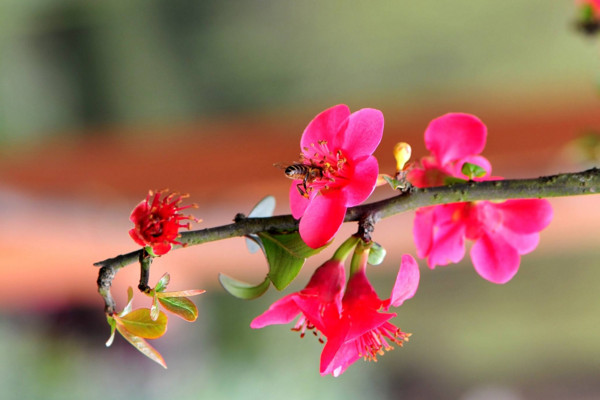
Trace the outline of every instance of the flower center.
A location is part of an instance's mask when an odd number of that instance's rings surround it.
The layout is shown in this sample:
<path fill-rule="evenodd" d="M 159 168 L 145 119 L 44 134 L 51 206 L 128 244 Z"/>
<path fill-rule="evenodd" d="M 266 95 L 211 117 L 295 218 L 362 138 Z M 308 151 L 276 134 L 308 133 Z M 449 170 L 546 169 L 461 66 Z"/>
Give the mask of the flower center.
<path fill-rule="evenodd" d="M 309 191 L 316 190 L 328 190 L 343 185 L 343 180 L 348 180 L 351 172 L 351 168 L 349 168 L 348 161 L 341 149 L 334 150 L 330 149 L 326 140 L 320 140 L 316 143 L 311 143 L 310 147 L 304 147 L 304 152 L 301 156 L 301 160 L 303 164 L 318 169 L 319 173 L 313 173 L 311 178 L 306 180 L 307 188 Z"/>
<path fill-rule="evenodd" d="M 385 352 L 393 349 L 393 346 L 387 341 L 398 344 L 401 348 L 404 342 L 409 340 L 410 335 L 412 334 L 403 332 L 393 324 L 387 322 L 382 325 L 368 332 L 359 337 L 356 341 L 357 351 L 365 360 L 377 362 L 377 355 L 383 356 Z"/>
<path fill-rule="evenodd" d="M 153 213 L 149 215 L 144 231 L 146 234 L 155 238 L 161 236 L 163 232 L 162 222 L 163 222 L 161 217 Z"/>

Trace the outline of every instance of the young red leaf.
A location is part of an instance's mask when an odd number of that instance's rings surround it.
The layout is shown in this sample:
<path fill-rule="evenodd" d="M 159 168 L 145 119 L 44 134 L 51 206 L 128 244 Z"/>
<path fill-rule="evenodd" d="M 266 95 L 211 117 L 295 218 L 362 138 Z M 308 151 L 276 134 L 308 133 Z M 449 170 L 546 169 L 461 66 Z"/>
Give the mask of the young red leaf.
<path fill-rule="evenodd" d="M 115 317 L 117 324 L 117 328 L 121 327 L 136 336 L 148 339 L 154 339 L 162 336 L 166 332 L 168 319 L 166 315 L 160 311 L 156 320 L 152 320 L 150 310 L 145 308 L 137 309 L 122 317 Z"/>
<path fill-rule="evenodd" d="M 187 321 L 192 322 L 196 320 L 198 315 L 198 310 L 196 306 L 192 301 L 185 297 L 159 297 L 158 300 L 163 307 L 167 310 L 182 318 Z"/>
<path fill-rule="evenodd" d="M 163 366 L 166 370 L 167 366 L 163 358 L 159 352 L 145 341 L 144 339 L 131 333 L 127 330 L 121 325 L 117 323 L 116 328 L 123 337 L 138 350 L 143 354 L 149 358 L 162 366 Z"/>

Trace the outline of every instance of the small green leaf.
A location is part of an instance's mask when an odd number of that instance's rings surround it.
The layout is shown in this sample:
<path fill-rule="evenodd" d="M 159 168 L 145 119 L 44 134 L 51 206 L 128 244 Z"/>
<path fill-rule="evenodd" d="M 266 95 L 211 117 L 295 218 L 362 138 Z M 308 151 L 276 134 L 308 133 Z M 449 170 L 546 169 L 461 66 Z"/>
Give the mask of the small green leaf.
<path fill-rule="evenodd" d="M 268 195 L 259 201 L 253 208 L 248 215 L 248 218 L 267 217 L 271 217 L 274 211 L 276 203 L 274 196 Z"/>
<path fill-rule="evenodd" d="M 184 320 L 192 322 L 196 320 L 198 316 L 198 310 L 195 304 L 191 300 L 186 297 L 161 297 L 157 299 L 163 307 L 167 310 L 184 319 Z"/>
<path fill-rule="evenodd" d="M 594 21 L 594 11 L 591 5 L 589 4 L 585 4 L 581 6 L 580 7 L 580 17 L 582 22 L 589 22 L 587 23 Z"/>
<path fill-rule="evenodd" d="M 397 189 L 404 190 L 407 186 L 407 182 L 405 181 L 396 179 L 386 175 L 382 175 L 383 179 L 390 185 L 393 190 L 399 190 Z"/>
<path fill-rule="evenodd" d="M 162 336 L 166 331 L 168 318 L 163 312 L 159 311 L 159 314 L 156 320 L 152 320 L 150 309 L 142 308 L 133 311 L 122 317 L 115 318 L 117 323 L 117 328 L 122 327 L 133 335 L 148 339 L 154 339 Z"/>
<path fill-rule="evenodd" d="M 328 245 L 317 249 L 313 249 L 306 245 L 300 236 L 298 232 L 287 234 L 270 234 L 262 232 L 258 234 L 262 241 L 269 266 L 269 272 L 268 276 L 278 290 L 282 290 L 289 285 L 297 275 L 304 263 L 306 258 L 318 253 Z"/>
<path fill-rule="evenodd" d="M 109 325 L 111 329 L 111 333 L 109 338 L 106 343 L 105 342 L 106 347 L 110 347 L 112 344 L 114 340 L 116 327 L 116 322 L 114 318 L 112 317 L 107 315 L 107 320 Z"/>
<path fill-rule="evenodd" d="M 261 241 L 259 237 L 255 234 L 251 234 L 246 236 L 246 246 L 249 252 L 249 253 L 253 254 L 262 249 L 264 253 L 264 249 Z"/>
<path fill-rule="evenodd" d="M 156 291 L 153 291 L 153 299 L 150 311 L 150 317 L 152 321 L 156 321 L 159 315 L 158 299 L 157 296 Z"/>
<path fill-rule="evenodd" d="M 182 297 L 195 296 L 207 292 L 204 290 L 198 289 L 194 289 L 192 290 L 175 291 L 171 292 L 163 292 L 157 293 L 157 297 L 159 298 L 170 297 Z"/>
<path fill-rule="evenodd" d="M 219 280 L 224 289 L 233 296 L 242 299 L 249 300 L 254 299 L 259 297 L 267 291 L 270 285 L 270 281 L 267 276 L 264 281 L 257 285 L 253 285 L 239 281 L 224 274 L 220 273 L 219 276 Z"/>
<path fill-rule="evenodd" d="M 170 276 L 168 272 L 167 272 L 160 278 L 156 285 L 154 290 L 157 292 L 163 292 L 167 287 L 170 281 Z"/>
<path fill-rule="evenodd" d="M 460 171 L 470 179 L 476 178 L 480 178 L 486 175 L 486 173 L 485 169 L 475 164 L 470 163 L 466 162 L 467 163 L 464 163 Z"/>
<path fill-rule="evenodd" d="M 156 362 L 166 369 L 167 366 L 163 358 L 160 353 L 143 339 L 133 334 L 127 330 L 123 327 L 117 324 L 116 328 L 123 337 L 138 350 L 143 354 L 152 360 Z"/>
<path fill-rule="evenodd" d="M 145 249 L 146 253 L 152 257 L 157 257 L 157 256 L 154 252 L 152 247 L 151 246 L 147 246 L 143 249 Z"/>
<path fill-rule="evenodd" d="M 260 200 L 253 208 L 248 215 L 248 218 L 258 218 L 271 217 L 273 214 L 275 208 L 276 202 L 274 197 L 269 195 Z M 262 245 L 259 238 L 255 235 L 250 235 L 246 237 L 246 245 L 248 250 L 251 254 L 256 253 L 260 249 L 262 249 Z"/>
<path fill-rule="evenodd" d="M 368 262 L 369 264 L 374 266 L 378 265 L 382 263 L 385 257 L 387 252 L 386 251 L 381 245 L 375 242 L 373 242 L 372 246 L 371 246 L 368 258 Z"/>
<path fill-rule="evenodd" d="M 132 287 L 128 287 L 127 293 L 128 297 L 128 301 L 127 304 L 123 310 L 119 313 L 119 317 L 122 317 L 126 315 L 132 311 L 133 292 L 133 288 Z"/>

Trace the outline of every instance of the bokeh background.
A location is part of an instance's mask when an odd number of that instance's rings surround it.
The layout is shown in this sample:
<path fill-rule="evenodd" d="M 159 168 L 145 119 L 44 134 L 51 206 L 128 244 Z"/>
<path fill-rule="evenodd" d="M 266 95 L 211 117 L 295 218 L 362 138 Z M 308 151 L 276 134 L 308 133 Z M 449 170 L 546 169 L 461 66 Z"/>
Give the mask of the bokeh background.
<path fill-rule="evenodd" d="M 329 106 L 344 102 L 352 108 L 379 107 L 386 117 L 384 140 L 377 153 L 383 171 L 393 172 L 391 148 L 396 141 L 410 141 L 415 157 L 424 156 L 423 131 L 431 119 L 452 110 L 477 114 L 489 127 L 487 155 L 499 175 L 516 178 L 580 170 L 594 164 L 592 133 L 600 129 L 598 83 L 600 64 L 598 40 L 582 36 L 574 27 L 576 10 L 572 1 L 387 1 L 367 2 L 325 1 L 105 0 L 100 2 L 69 0 L 5 0 L 0 3 L 0 274 L 0 385 L 3 399 L 280 399 L 496 399 L 595 399 L 600 397 L 599 198 L 552 199 L 556 214 L 537 251 L 522 258 L 520 273 L 507 285 L 497 286 L 479 278 L 468 261 L 430 272 L 423 261 L 419 294 L 403 306 L 395 323 L 413 335 L 409 343 L 372 363 L 359 362 L 337 379 L 317 375 L 321 345 L 310 336 L 301 340 L 286 325 L 251 331 L 249 322 L 283 294 L 272 290 L 256 301 L 246 302 L 227 296 L 217 283 L 218 272 L 257 283 L 267 270 L 260 255 L 247 255 L 242 238 L 175 252 L 154 262 L 151 283 L 169 270 L 172 290 L 205 288 L 207 293 L 195 299 L 201 314 L 193 325 L 171 317 L 167 336 L 152 342 L 168 361 L 168 371 L 156 366 L 118 337 L 110 349 L 103 347 L 109 333 L 95 285 L 97 270 L 91 263 L 136 249 L 128 234 L 130 212 L 150 189 L 168 188 L 187 193 L 201 206 L 194 214 L 204 220 L 197 228 L 228 224 L 237 212 L 248 212 L 263 195 L 275 195 L 278 213 L 287 213 L 288 182 L 272 164 L 296 160 L 300 134 L 312 117 Z M 374 238 L 388 249 L 387 260 L 370 275 L 383 298 L 390 292 L 402 252 L 415 253 L 411 240 L 412 214 L 381 221 Z M 119 273 L 113 291 L 122 306 L 127 286 L 137 285 L 137 268 L 132 265 Z M 301 288 L 324 256 L 308 262 L 301 278 L 284 293 Z M 388 189 L 377 189 L 376 199 L 392 195 Z M 135 306 L 147 306 L 147 299 L 137 296 Z"/>

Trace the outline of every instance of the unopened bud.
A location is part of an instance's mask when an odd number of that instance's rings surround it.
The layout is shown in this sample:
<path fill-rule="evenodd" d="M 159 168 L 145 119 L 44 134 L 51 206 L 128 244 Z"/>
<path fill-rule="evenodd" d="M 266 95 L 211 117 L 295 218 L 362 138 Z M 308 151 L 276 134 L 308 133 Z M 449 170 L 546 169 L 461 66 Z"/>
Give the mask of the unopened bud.
<path fill-rule="evenodd" d="M 404 142 L 398 142 L 394 147 L 393 153 L 397 164 L 396 168 L 397 172 L 402 171 L 406 163 L 411 157 L 411 148 L 409 144 Z"/>

